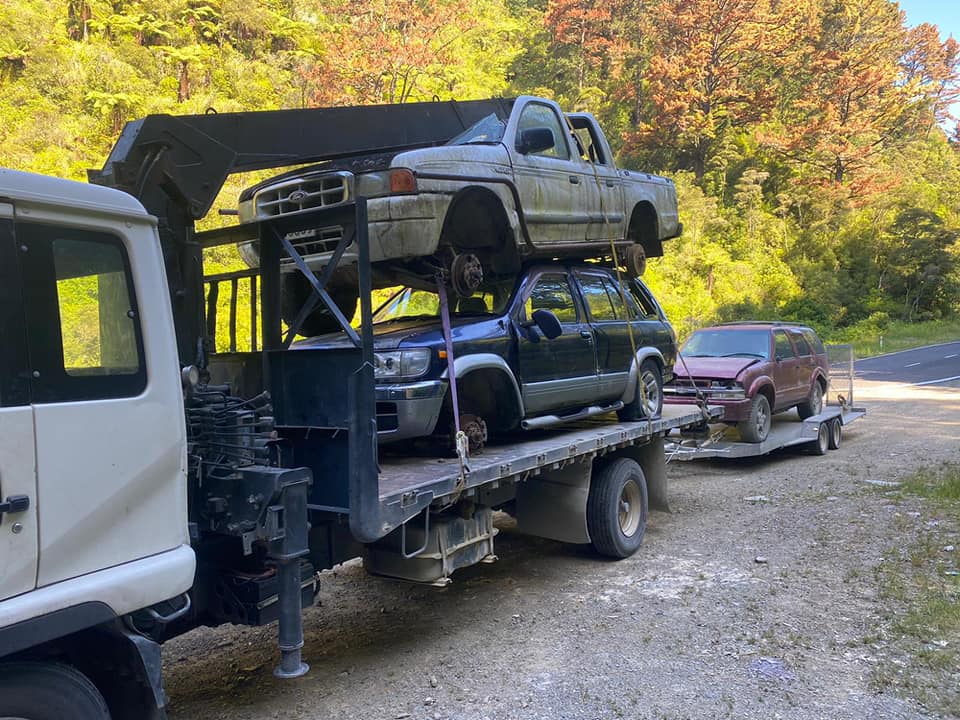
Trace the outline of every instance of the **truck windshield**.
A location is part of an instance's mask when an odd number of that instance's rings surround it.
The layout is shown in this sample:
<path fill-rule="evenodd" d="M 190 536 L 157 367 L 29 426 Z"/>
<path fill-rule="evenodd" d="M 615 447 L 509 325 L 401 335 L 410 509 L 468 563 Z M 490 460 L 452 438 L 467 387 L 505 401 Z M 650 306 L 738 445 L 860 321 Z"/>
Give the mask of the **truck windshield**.
<path fill-rule="evenodd" d="M 494 114 L 490 114 L 474 124 L 467 129 L 450 140 L 447 145 L 455 145 L 497 143 L 502 140 L 506 125 L 505 121 L 501 119 Z"/>
<path fill-rule="evenodd" d="M 769 359 L 770 335 L 769 331 L 763 330 L 700 330 L 693 333 L 680 350 L 685 357 L 754 357 Z"/>
<path fill-rule="evenodd" d="M 396 292 L 374 312 L 372 319 L 374 324 L 412 318 L 433 319 L 440 319 L 439 298 L 436 292 L 405 287 Z M 491 283 L 482 287 L 470 298 L 457 298 L 452 292 L 448 293 L 452 317 L 462 317 L 492 315 L 500 315 L 505 312 L 510 298 L 513 282 Z"/>

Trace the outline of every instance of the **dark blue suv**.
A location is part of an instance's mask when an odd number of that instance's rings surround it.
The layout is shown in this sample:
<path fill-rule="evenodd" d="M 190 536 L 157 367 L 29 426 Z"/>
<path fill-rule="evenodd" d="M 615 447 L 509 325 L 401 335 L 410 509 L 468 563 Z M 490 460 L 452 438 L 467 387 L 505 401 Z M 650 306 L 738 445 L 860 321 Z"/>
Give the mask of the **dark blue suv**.
<path fill-rule="evenodd" d="M 452 299 L 451 322 L 461 428 L 466 431 L 474 452 L 486 442 L 487 434 L 543 427 L 616 410 L 623 421 L 657 416 L 661 412 L 663 378 L 670 379 L 676 354 L 676 336 L 659 305 L 639 279 L 625 280 L 621 293 L 616 271 L 598 265 L 537 264 L 508 280 L 487 282 L 470 298 Z M 453 423 L 447 357 L 439 316 L 439 297 L 434 290 L 401 288 L 374 313 L 378 438 L 383 442 L 430 436 L 451 437 Z M 344 343 L 342 335 L 324 335 L 297 343 L 294 347 L 322 347 Z"/>

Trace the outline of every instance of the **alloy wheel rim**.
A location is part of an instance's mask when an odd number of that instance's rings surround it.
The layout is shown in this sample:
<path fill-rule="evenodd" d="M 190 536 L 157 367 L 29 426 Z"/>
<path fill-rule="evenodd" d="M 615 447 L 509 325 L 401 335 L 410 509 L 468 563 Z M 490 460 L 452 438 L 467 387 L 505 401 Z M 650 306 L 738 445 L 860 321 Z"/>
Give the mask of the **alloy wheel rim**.
<path fill-rule="evenodd" d="M 648 417 L 655 415 L 659 407 L 660 399 L 660 390 L 655 374 L 649 371 L 642 372 L 641 380 L 643 385 L 646 402 L 645 409 L 646 407 Z"/>
<path fill-rule="evenodd" d="M 618 518 L 621 531 L 627 537 L 633 536 L 639 528 L 642 520 L 642 495 L 638 484 L 633 480 L 628 480 L 620 492 Z"/>

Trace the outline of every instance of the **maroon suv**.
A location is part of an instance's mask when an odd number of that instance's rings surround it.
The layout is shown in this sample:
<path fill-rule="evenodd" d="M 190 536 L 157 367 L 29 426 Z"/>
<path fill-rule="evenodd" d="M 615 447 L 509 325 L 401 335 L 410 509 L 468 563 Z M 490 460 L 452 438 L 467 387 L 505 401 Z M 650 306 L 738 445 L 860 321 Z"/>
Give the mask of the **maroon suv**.
<path fill-rule="evenodd" d="M 762 442 L 769 433 L 772 414 L 796 407 L 802 419 L 821 413 L 829 376 L 827 356 L 824 346 L 812 329 L 799 325 L 769 322 L 742 322 L 709 327 L 695 331 L 680 348 L 681 359 L 674 366 L 675 381 L 672 387 L 665 388 L 665 403 L 694 404 L 699 392 L 709 404 L 724 406 L 724 421 L 737 426 L 743 441 Z"/>

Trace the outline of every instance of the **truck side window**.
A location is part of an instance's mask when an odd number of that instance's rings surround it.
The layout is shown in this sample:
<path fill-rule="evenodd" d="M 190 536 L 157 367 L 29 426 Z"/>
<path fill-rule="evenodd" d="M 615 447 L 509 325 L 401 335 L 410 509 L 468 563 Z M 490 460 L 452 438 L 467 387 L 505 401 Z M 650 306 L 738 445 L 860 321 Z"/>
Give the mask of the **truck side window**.
<path fill-rule="evenodd" d="M 24 243 L 24 289 L 35 402 L 59 402 L 133 396 L 141 393 L 147 384 L 141 332 L 129 265 L 122 241 L 107 233 L 44 225 L 21 223 L 18 227 L 18 240 Z"/>
<path fill-rule="evenodd" d="M 641 314 L 644 318 L 651 319 L 659 319 L 660 313 L 656 304 L 652 296 L 647 289 L 638 279 L 634 279 L 634 281 L 628 285 L 631 291 L 631 297 L 639 304 Z"/>
<path fill-rule="evenodd" d="M 567 130 L 561 124 L 553 110 L 548 106 L 537 103 L 529 103 L 523 108 L 518 123 L 518 133 L 528 129 L 539 128 L 549 128 L 553 133 L 554 145 L 550 148 L 530 154 L 567 160 L 570 156 L 568 145 L 565 140 Z"/>
<path fill-rule="evenodd" d="M 623 308 L 622 301 L 614 288 L 601 277 L 593 275 L 578 275 L 591 320 L 596 321 L 610 321 L 625 318 L 626 314 Z"/>
<path fill-rule="evenodd" d="M 577 311 L 566 275 L 550 274 L 540 276 L 525 303 L 525 310 L 526 318 L 532 318 L 533 311 L 540 309 L 549 310 L 555 314 L 561 322 L 577 323 Z"/>
<path fill-rule="evenodd" d="M 790 335 L 797 349 L 797 354 L 800 356 L 808 356 L 812 354 L 808 343 L 800 332 L 792 331 L 791 330 Z"/>

